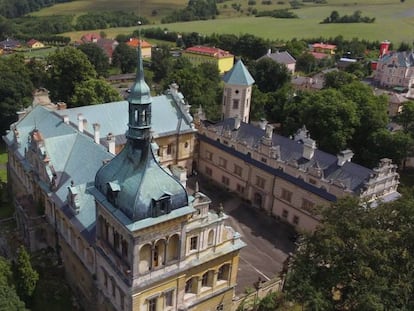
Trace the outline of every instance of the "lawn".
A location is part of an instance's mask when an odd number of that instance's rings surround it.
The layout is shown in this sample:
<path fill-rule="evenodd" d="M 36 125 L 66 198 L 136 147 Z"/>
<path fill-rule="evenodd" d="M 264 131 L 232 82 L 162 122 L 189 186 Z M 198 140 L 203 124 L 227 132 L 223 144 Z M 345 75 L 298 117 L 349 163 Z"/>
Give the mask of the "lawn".
<path fill-rule="evenodd" d="M 255 18 L 239 12 L 231 8 L 231 3 L 227 2 L 219 4 L 219 8 L 227 4 L 227 10 L 221 9 L 222 14 L 213 21 L 195 21 L 182 23 L 164 24 L 155 23 L 147 27 L 162 27 L 171 31 L 184 32 L 192 31 L 207 35 L 214 33 L 229 33 L 238 35 L 248 33 L 272 40 L 290 40 L 294 38 L 302 39 L 318 37 L 330 38 L 340 35 L 347 39 L 356 38 L 381 41 L 387 39 L 398 45 L 402 41 L 411 43 L 414 30 L 414 9 L 411 3 L 406 2 L 379 0 L 380 1 L 366 0 L 361 2 L 345 3 L 339 0 L 331 0 L 328 5 L 319 6 L 313 5 L 308 5 L 293 11 L 300 17 L 296 19 Z M 361 11 L 362 16 L 375 17 L 375 23 L 369 24 L 358 23 L 354 24 L 319 24 L 323 19 L 330 15 L 333 10 L 337 10 L 340 15 L 351 14 L 357 10 Z M 114 37 L 118 34 L 130 34 L 136 27 L 104 29 L 109 37 Z M 80 38 L 85 31 L 62 34 L 69 36 L 74 40 Z M 92 5 L 89 1 L 77 1 L 61 5 L 77 4 L 82 3 Z M 119 1 L 119 8 L 123 8 L 128 1 Z M 243 7 L 247 8 L 247 0 L 239 0 Z M 284 7 L 276 5 L 266 6 L 267 9 Z M 156 2 L 152 6 L 162 5 L 162 1 Z M 146 10 L 150 10 L 150 6 L 146 2 Z M 59 13 L 59 6 L 53 6 Z M 102 9 L 103 0 L 98 6 Z M 48 8 L 49 12 L 53 12 L 52 8 Z M 43 9 L 41 14 L 46 14 Z M 229 10 L 235 11 L 228 14 Z M 178 0 L 174 4 L 178 6 Z"/>

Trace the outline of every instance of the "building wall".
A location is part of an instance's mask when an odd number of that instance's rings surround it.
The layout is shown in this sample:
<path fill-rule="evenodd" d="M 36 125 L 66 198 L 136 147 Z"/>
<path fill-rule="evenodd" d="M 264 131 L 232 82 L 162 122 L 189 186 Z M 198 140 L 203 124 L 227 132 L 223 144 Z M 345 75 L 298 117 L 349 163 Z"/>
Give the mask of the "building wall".
<path fill-rule="evenodd" d="M 227 57 L 217 58 L 216 57 L 202 54 L 191 53 L 183 51 L 182 56 L 188 59 L 191 63 L 195 65 L 199 65 L 202 63 L 209 63 L 216 64 L 219 71 L 222 74 L 231 69 L 234 63 L 234 56 L 232 55 Z"/>

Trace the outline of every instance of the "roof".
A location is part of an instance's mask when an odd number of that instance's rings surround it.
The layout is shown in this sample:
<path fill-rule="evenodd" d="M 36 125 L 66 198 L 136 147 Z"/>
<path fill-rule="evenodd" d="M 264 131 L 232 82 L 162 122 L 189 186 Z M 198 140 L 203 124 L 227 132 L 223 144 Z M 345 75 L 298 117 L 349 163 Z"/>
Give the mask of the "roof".
<path fill-rule="evenodd" d="M 41 186 L 51 195 L 56 203 L 71 220 L 85 238 L 89 241 L 93 242 L 95 231 L 95 205 L 93 196 L 89 193 L 87 189 L 94 180 L 96 173 L 104 161 L 114 157 L 102 146 L 94 143 L 91 138 L 79 132 L 71 126 L 64 123 L 60 117 L 45 107 L 38 105 L 23 118 L 14 125 L 19 133 L 20 144 L 14 144 L 14 133 L 10 132 L 5 135 L 4 139 L 9 146 L 16 146 L 15 153 L 23 160 L 23 164 L 27 163 L 26 167 L 30 167 L 25 157 L 26 151 L 29 147 L 31 137 L 35 137 L 43 141 L 43 145 L 42 149 L 46 154 L 49 161 L 50 165 L 46 166 L 48 177 L 52 178 L 52 172 L 55 174 L 56 188 L 53 192 L 50 188 L 49 183 L 40 182 Z M 75 214 L 67 202 L 68 189 L 72 184 L 76 186 L 79 192 L 80 199 L 82 204 L 78 214 Z M 85 161 L 85 159 L 93 159 L 93 161 Z"/>
<path fill-rule="evenodd" d="M 103 49 L 107 56 L 111 58 L 114 50 L 119 43 L 116 40 L 104 38 L 102 38 L 97 40 L 96 44 Z"/>
<path fill-rule="evenodd" d="M 205 55 L 219 59 L 219 58 L 234 57 L 230 52 L 217 48 L 213 47 L 203 46 L 197 45 L 199 46 L 188 47 L 190 48 L 185 49 L 184 53 L 191 53 L 196 54 Z"/>
<path fill-rule="evenodd" d="M 150 48 L 153 46 L 150 43 L 144 40 L 140 40 L 137 38 L 131 38 L 125 43 L 129 46 L 137 48 L 140 42 L 141 48 Z"/>
<path fill-rule="evenodd" d="M 280 150 L 280 160 L 287 163 L 295 163 L 300 169 L 305 171 L 310 167 L 318 167 L 322 172 L 324 180 L 332 180 L 342 184 L 355 193 L 359 193 L 364 185 L 374 171 L 352 162 L 347 162 L 341 166 L 338 165 L 336 156 L 317 149 L 314 152 L 314 156 L 309 161 L 302 156 L 303 147 L 302 143 L 274 133 L 272 137 L 273 146 L 279 146 Z M 215 124 L 207 125 L 208 128 L 214 128 L 218 133 L 231 133 L 229 140 L 242 142 L 253 149 L 259 146 L 262 137 L 266 135 L 264 130 L 242 121 L 238 130 L 234 130 L 235 118 L 229 118 Z M 289 175 L 278 169 L 273 168 L 264 163 L 255 160 L 246 154 L 239 152 L 233 148 L 212 140 L 202 135 L 199 135 L 200 139 L 207 140 L 217 147 L 235 155 L 254 165 L 283 178 L 325 198 L 331 201 L 336 197 L 326 191 L 307 183 L 298 178 Z"/>
<path fill-rule="evenodd" d="M 31 46 L 35 44 L 35 43 L 39 43 L 39 41 L 35 39 L 30 39 L 27 43 L 28 46 Z"/>
<path fill-rule="evenodd" d="M 274 53 L 268 53 L 258 59 L 259 60 L 263 59 L 264 58 L 269 58 L 275 61 L 275 62 L 287 65 L 290 64 L 295 64 L 296 62 L 296 60 L 286 51 L 284 51 L 280 52 L 278 51 Z"/>
<path fill-rule="evenodd" d="M 95 33 L 88 33 L 86 34 L 85 34 L 81 37 L 81 41 L 86 42 L 93 42 L 99 40 L 97 39 L 101 39 L 101 36 L 99 34 Z"/>
<path fill-rule="evenodd" d="M 315 52 L 310 52 L 310 54 L 311 54 L 317 59 L 322 59 L 327 58 L 332 56 L 330 55 L 325 53 Z"/>
<path fill-rule="evenodd" d="M 253 85 L 255 81 L 241 60 L 239 59 L 236 63 L 232 68 L 231 70 L 224 74 L 223 79 L 224 82 L 228 84 L 235 85 L 241 85 L 248 86 Z"/>
<path fill-rule="evenodd" d="M 7 39 L 0 42 L 0 47 L 4 49 L 12 49 L 21 46 L 21 43 L 17 40 L 9 38 L 7 38 Z"/>
<path fill-rule="evenodd" d="M 382 56 L 378 61 L 379 63 L 384 64 L 384 63 L 389 65 L 387 66 L 402 67 L 406 67 L 404 68 L 413 67 L 414 65 L 414 52 L 412 51 L 406 51 L 400 52 L 392 51 Z"/>
<path fill-rule="evenodd" d="M 151 146 L 151 102 L 150 89 L 144 78 L 144 74 L 141 47 L 138 47 L 138 68 L 135 82 L 131 89 L 132 90 L 128 98 L 128 111 L 124 112 L 128 117 L 127 143 L 120 153 L 98 171 L 95 178 L 95 188 L 107 197 L 108 202 L 101 202 L 107 208 L 117 207 L 132 221 L 139 221 L 168 214 L 172 211 L 188 206 L 189 202 L 186 190 L 178 180 L 163 169 L 155 158 Z"/>
<path fill-rule="evenodd" d="M 127 129 L 128 119 L 128 101 L 121 101 L 95 105 L 85 106 L 62 110 L 55 111 L 60 117 L 67 116 L 71 125 L 77 127 L 78 121 L 78 115 L 82 114 L 87 121 L 84 125 L 84 131 L 93 136 L 94 134 L 93 124 L 96 123 L 100 124 L 100 138 L 106 142 L 107 133 L 111 133 L 119 139 L 118 143 L 125 143 L 125 133 Z M 189 132 L 194 132 L 188 113 L 187 115 L 180 109 L 179 104 L 174 100 L 174 96 L 170 91 L 165 94 L 152 97 L 152 127 L 155 136 L 166 136 L 178 133 Z"/>
<path fill-rule="evenodd" d="M 333 50 L 331 49 L 336 49 L 336 45 L 329 44 L 319 43 L 315 43 L 311 45 L 313 46 L 311 47 L 315 48 L 328 49 Z"/>

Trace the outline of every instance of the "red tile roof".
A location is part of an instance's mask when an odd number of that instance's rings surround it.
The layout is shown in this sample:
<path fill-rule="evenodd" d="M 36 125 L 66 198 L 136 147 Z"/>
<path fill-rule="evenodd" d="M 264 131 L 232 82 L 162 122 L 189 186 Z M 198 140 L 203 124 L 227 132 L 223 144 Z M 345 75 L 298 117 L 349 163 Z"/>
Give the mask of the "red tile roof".
<path fill-rule="evenodd" d="M 201 54 L 208 55 L 217 58 L 229 57 L 234 56 L 229 52 L 218 48 L 203 46 L 195 46 L 188 48 L 184 51 L 188 53 Z"/>
<path fill-rule="evenodd" d="M 139 40 L 141 43 L 141 48 L 151 48 L 152 46 L 151 44 L 144 40 L 140 40 L 136 38 L 130 38 L 128 42 L 126 44 L 129 46 L 134 47 L 138 47 L 139 43 Z"/>
<path fill-rule="evenodd" d="M 319 43 L 315 43 L 311 46 L 314 48 L 329 49 L 331 50 L 336 49 L 336 45 L 329 44 Z"/>

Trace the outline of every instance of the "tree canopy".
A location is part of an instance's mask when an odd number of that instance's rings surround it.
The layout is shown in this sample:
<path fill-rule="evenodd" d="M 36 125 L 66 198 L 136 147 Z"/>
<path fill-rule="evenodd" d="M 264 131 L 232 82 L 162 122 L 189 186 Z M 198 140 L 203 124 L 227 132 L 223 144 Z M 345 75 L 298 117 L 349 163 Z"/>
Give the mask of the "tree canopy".
<path fill-rule="evenodd" d="M 291 261 L 290 271 L 287 276 L 285 288 L 289 297 L 303 304 L 306 310 L 374 310 L 414 310 L 414 249 L 413 244 L 414 232 L 412 228 L 414 224 L 414 199 L 410 196 L 404 196 L 398 200 L 391 203 L 384 203 L 374 207 L 365 204 L 361 204 L 354 198 L 346 198 L 341 200 L 324 210 L 322 225 L 312 234 L 305 235 Z"/>
<path fill-rule="evenodd" d="M 138 61 L 137 53 L 135 49 L 129 46 L 124 42 L 121 42 L 115 49 L 113 53 L 113 57 L 112 62 L 113 65 L 120 68 L 122 73 L 127 73 L 132 72 L 136 69 Z"/>
<path fill-rule="evenodd" d="M 79 46 L 78 49 L 82 51 L 88 58 L 88 59 L 94 67 L 98 75 L 99 76 L 106 77 L 108 76 L 109 64 L 109 59 L 108 57 L 103 50 L 103 49 L 94 43 L 87 43 Z"/>
<path fill-rule="evenodd" d="M 47 65 L 48 80 L 47 87 L 51 94 L 52 99 L 63 101 L 71 105 L 70 100 L 71 96 L 72 96 L 77 85 L 82 83 L 90 79 L 96 78 L 97 74 L 93 66 L 83 52 L 73 47 L 64 47 L 66 48 L 56 50 L 55 52 L 48 56 L 47 61 L 48 67 Z"/>
<path fill-rule="evenodd" d="M 13 276 L 11 268 L 11 264 L 4 258 L 0 256 L 0 310 L 9 311 L 26 311 L 25 304 L 20 299 L 15 290 L 13 280 Z"/>
<path fill-rule="evenodd" d="M 30 257 L 26 250 L 24 246 L 20 246 L 17 253 L 17 259 L 14 265 L 14 274 L 16 282 L 16 290 L 19 296 L 27 303 L 33 294 L 36 287 L 37 282 L 39 278 L 39 275 L 36 270 L 33 269 L 30 261 Z"/>
<path fill-rule="evenodd" d="M 0 58 L 0 129 L 2 133 L 7 129 L 11 123 L 17 120 L 16 112 L 26 107 L 30 104 L 32 97 L 33 85 L 30 78 L 30 72 L 25 64 L 23 56 L 17 55 L 12 55 L 8 58 Z"/>

